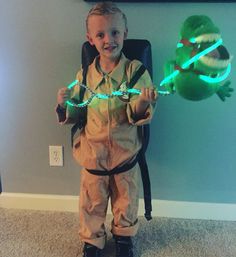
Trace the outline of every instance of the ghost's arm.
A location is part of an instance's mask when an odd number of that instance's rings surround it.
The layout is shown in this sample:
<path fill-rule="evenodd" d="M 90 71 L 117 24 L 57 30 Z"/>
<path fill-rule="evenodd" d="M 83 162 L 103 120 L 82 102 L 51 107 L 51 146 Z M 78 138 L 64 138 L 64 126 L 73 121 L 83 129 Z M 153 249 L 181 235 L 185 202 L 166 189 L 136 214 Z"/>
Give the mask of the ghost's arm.
<path fill-rule="evenodd" d="M 230 97 L 232 92 L 234 91 L 234 89 L 229 87 L 229 86 L 231 83 L 230 81 L 226 81 L 224 85 L 220 86 L 216 93 L 222 101 L 226 101 L 225 100 L 226 97 Z"/>

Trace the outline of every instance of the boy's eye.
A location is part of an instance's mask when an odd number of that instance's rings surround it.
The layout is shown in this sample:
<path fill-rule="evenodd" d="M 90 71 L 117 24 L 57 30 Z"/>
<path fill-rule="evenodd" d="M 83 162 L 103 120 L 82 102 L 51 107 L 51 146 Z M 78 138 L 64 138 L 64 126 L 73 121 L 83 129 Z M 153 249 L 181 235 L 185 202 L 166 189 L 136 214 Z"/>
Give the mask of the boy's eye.
<path fill-rule="evenodd" d="M 114 30 L 113 32 L 112 30 L 112 35 L 115 36 L 119 35 L 120 32 L 118 30 Z"/>
<path fill-rule="evenodd" d="M 104 36 L 104 34 L 102 33 L 98 33 L 96 36 L 96 37 L 101 38 L 105 37 Z"/>

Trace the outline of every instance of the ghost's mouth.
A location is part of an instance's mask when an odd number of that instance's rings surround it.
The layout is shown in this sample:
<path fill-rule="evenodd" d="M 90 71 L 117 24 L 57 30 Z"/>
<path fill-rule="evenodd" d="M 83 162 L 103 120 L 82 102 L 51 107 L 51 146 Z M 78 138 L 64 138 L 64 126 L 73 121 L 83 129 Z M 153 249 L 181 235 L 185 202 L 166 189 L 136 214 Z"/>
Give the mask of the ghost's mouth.
<path fill-rule="evenodd" d="M 223 69 L 227 68 L 230 63 L 232 59 L 227 49 L 221 44 L 210 52 L 200 57 L 199 60 L 201 62 L 205 65 L 211 68 L 216 69 Z M 213 44 L 221 38 L 220 34 L 205 34 L 195 38 L 195 42 L 199 45 L 199 51 L 202 51 L 207 48 L 211 45 Z"/>
<path fill-rule="evenodd" d="M 222 74 L 217 73 L 219 74 L 205 75 L 199 75 L 199 78 L 204 81 L 208 83 L 218 83 L 224 80 L 229 76 L 231 69 L 231 64 L 228 64 L 226 71 Z"/>

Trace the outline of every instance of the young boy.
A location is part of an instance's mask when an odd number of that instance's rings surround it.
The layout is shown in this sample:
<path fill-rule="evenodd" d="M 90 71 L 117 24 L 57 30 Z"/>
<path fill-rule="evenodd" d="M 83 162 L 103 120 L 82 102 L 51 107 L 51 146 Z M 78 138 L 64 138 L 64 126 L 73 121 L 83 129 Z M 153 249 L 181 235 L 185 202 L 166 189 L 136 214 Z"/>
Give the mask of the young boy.
<path fill-rule="evenodd" d="M 133 95 L 115 96 L 106 100 L 94 98 L 87 108 L 87 123 L 74 143 L 73 154 L 75 158 L 83 168 L 81 172 L 80 201 L 79 213 L 80 217 L 80 236 L 85 243 L 83 253 L 85 257 L 100 257 L 106 241 L 106 234 L 104 225 L 109 197 L 111 201 L 111 205 L 113 216 L 112 227 L 111 231 L 115 239 L 116 245 L 116 257 L 133 257 L 131 237 L 136 234 L 138 227 L 138 201 L 139 197 L 138 186 L 138 178 L 139 166 L 137 165 L 124 172 L 108 176 L 109 172 L 130 163 L 135 158 L 141 147 L 141 142 L 137 132 L 137 126 L 150 122 L 153 112 L 153 105 L 157 98 L 157 94 L 153 87 L 151 79 L 146 70 L 134 87 L 141 90 L 141 95 Z M 124 82 L 128 82 L 142 64 L 137 60 L 131 61 L 126 58 L 122 52 L 123 42 L 127 37 L 128 31 L 126 17 L 116 5 L 110 2 L 97 3 L 89 12 L 86 20 L 87 32 L 87 38 L 91 45 L 95 46 L 99 54 L 88 68 L 86 85 L 97 93 L 110 94 L 114 91 L 124 88 Z M 63 124 L 76 122 L 80 119 L 79 114 L 79 109 L 65 104 L 71 97 L 78 98 L 80 86 L 75 86 L 71 91 L 66 88 L 59 89 L 57 98 L 58 106 L 57 111 L 59 122 Z M 82 83 L 82 70 L 77 73 L 77 80 Z M 84 100 L 89 97 L 89 93 L 86 89 Z M 108 175 L 98 175 L 105 171 Z"/>

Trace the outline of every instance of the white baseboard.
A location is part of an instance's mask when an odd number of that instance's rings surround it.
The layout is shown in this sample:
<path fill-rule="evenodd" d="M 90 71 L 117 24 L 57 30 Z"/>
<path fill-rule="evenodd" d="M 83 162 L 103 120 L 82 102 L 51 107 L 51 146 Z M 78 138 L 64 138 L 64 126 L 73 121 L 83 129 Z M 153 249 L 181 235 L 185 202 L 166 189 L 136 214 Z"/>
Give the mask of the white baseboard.
<path fill-rule="evenodd" d="M 236 204 L 212 203 L 186 202 L 178 201 L 152 200 L 152 205 L 153 209 L 152 214 L 153 217 L 170 217 L 175 218 L 198 219 L 217 220 L 236 221 Z M 52 211 L 57 211 L 78 212 L 78 203 L 79 197 L 75 196 L 49 195 L 37 194 L 33 194 L 11 193 L 3 192 L 0 196 L 0 207 L 4 208 L 25 209 L 35 210 Z M 140 199 L 139 215 L 142 216 L 144 213 L 144 206 L 143 199 Z M 111 213 L 110 208 L 107 213 Z"/>

